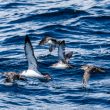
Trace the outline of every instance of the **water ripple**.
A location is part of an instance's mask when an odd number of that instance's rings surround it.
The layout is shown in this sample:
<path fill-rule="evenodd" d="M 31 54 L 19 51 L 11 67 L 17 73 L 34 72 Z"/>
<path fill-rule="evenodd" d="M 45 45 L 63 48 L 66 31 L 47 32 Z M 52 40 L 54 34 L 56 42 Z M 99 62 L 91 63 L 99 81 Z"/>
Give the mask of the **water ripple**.
<path fill-rule="evenodd" d="M 110 54 L 110 8 L 110 4 L 109 0 L 60 0 L 42 0 L 38 1 L 32 0 L 1 0 L 0 7 L 0 70 L 0 95 L 1 97 L 0 102 L 0 106 L 1 110 L 14 110 L 18 109 L 27 110 L 57 110 L 66 110 L 64 109 L 73 110 L 109 110 L 110 108 L 109 104 L 110 90 L 110 80 L 109 76 L 110 66 L 110 62 L 109 58 Z M 14 71 L 18 73 L 22 72 L 23 70 L 27 69 L 27 61 L 25 57 L 24 48 L 24 37 L 27 33 L 30 37 L 35 51 L 35 55 L 38 59 L 39 67 L 43 74 L 47 72 L 52 76 L 53 80 L 47 83 L 42 83 L 35 79 L 30 79 L 26 82 L 21 82 L 17 81 L 15 85 L 9 86 L 5 85 L 2 75 L 3 72 Z M 71 64 L 76 66 L 74 67 L 76 68 L 63 70 L 55 69 L 50 68 L 50 65 L 58 61 L 57 49 L 50 55 L 48 51 L 48 46 L 39 46 L 38 44 L 41 39 L 46 35 L 51 36 L 57 38 L 61 40 L 66 40 L 66 51 L 73 51 L 73 56 L 70 61 Z M 101 73 L 91 75 L 88 88 L 86 89 L 82 88 L 82 80 L 83 72 L 80 68 L 80 66 L 86 64 L 92 64 L 101 67 L 105 68 L 106 73 L 100 74 Z"/>

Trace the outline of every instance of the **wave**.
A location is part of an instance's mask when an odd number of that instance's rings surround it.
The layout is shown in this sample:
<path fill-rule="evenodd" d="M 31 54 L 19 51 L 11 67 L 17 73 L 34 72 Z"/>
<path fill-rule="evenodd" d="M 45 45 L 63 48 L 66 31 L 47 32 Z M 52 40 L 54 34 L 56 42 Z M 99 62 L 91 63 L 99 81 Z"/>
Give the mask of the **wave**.
<path fill-rule="evenodd" d="M 37 4 L 27 3 L 21 2 L 17 2 L 13 3 L 14 2 L 10 3 L 2 4 L 4 5 L 0 7 L 3 9 L 7 9 L 18 8 L 22 6 L 22 7 L 27 6 L 32 6 Z"/>
<path fill-rule="evenodd" d="M 109 29 L 110 21 L 109 10 L 110 6 L 101 1 L 85 0 L 76 0 L 75 2 L 71 0 L 52 0 L 43 0 L 39 1 L 31 0 L 22 0 L 18 1 L 8 0 L 1 0 L 0 7 L 2 19 L 0 19 L 1 26 L 0 27 L 0 73 L 4 72 L 13 71 L 19 73 L 28 68 L 28 64 L 27 60 L 25 56 L 24 47 L 24 38 L 25 34 L 29 34 L 33 46 L 35 55 L 38 61 L 38 66 L 42 73 L 48 73 L 52 76 L 53 80 L 47 83 L 42 83 L 33 79 L 27 79 L 27 82 L 16 82 L 19 86 L 11 86 L 9 87 L 4 85 L 4 80 L 1 74 L 0 78 L 1 100 L 0 99 L 1 108 L 5 107 L 10 110 L 14 107 L 18 107 L 22 109 L 36 109 L 40 109 L 44 110 L 46 108 L 49 110 L 54 109 L 52 110 L 60 109 L 65 110 L 65 108 L 70 110 L 77 109 L 84 109 L 89 108 L 90 110 L 95 109 L 109 109 L 109 102 L 108 98 L 110 93 L 109 81 L 110 62 L 109 58 L 110 54 L 110 42 L 109 38 L 110 33 Z M 39 47 L 38 42 L 46 35 L 60 39 L 66 41 L 66 45 L 65 52 L 73 51 L 73 56 L 70 60 L 70 64 L 75 65 L 75 68 L 62 70 L 56 69 L 52 69 L 50 66 L 58 61 L 58 52 L 57 48 L 50 54 L 48 50 L 48 45 L 40 46 Z M 105 68 L 106 73 L 91 75 L 89 83 L 91 88 L 87 88 L 86 90 L 82 88 L 82 78 L 84 71 L 80 70 L 81 65 L 85 65 L 90 64 L 95 65 L 99 67 Z M 68 2 L 70 4 L 64 4 Z M 105 1 L 110 1 L 108 0 L 102 0 Z"/>
<path fill-rule="evenodd" d="M 10 22 L 11 23 L 21 23 L 31 21 L 43 21 L 44 22 L 49 21 L 53 20 L 51 21 L 62 19 L 66 19 L 70 18 L 74 17 L 72 18 L 77 17 L 82 15 L 86 15 L 90 14 L 86 12 L 81 10 L 77 10 L 66 8 L 68 9 L 57 9 L 57 11 L 48 12 L 39 14 L 33 14 L 29 16 L 27 15 L 26 17 L 15 20 Z"/>

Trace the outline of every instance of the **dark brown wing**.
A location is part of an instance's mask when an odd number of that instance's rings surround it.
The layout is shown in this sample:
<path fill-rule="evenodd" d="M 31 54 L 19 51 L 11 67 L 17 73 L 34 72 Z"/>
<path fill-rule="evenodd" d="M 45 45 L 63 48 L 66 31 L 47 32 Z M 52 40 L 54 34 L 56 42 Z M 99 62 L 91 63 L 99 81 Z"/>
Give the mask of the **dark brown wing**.
<path fill-rule="evenodd" d="M 90 73 L 89 72 L 85 72 L 83 76 L 83 87 L 86 87 L 88 83 L 88 81 L 90 77 Z"/>

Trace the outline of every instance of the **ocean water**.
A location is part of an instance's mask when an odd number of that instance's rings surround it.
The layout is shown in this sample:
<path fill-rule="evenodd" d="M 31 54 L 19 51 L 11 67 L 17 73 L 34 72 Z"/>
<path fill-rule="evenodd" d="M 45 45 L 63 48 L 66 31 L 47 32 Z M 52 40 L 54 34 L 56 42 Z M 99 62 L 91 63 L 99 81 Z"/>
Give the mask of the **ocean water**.
<path fill-rule="evenodd" d="M 110 54 L 110 0 L 39 0 L 0 0 L 0 74 L 0 110 L 63 110 L 110 110 Z M 44 73 L 48 73 L 52 76 L 53 80 L 47 83 L 42 83 L 35 79 L 30 79 L 26 82 L 22 82 L 18 81 L 15 85 L 9 86 L 4 84 L 4 80 L 2 76 L 3 72 L 13 71 L 19 73 L 27 69 L 27 61 L 25 57 L 24 50 L 24 36 L 27 34 L 30 38 L 34 47 L 35 55 L 39 63 L 39 69 Z M 39 46 L 38 43 L 46 35 L 48 35 L 58 39 L 65 40 L 66 42 L 66 51 L 73 51 L 73 56 L 69 62 L 77 67 L 76 68 L 63 70 L 59 69 L 53 69 L 49 66 L 57 61 L 57 49 L 50 54 L 49 54 L 48 50 L 48 46 Z M 89 87 L 86 89 L 82 88 L 82 77 L 84 72 L 80 69 L 80 65 L 91 64 L 101 67 L 105 68 L 105 73 L 98 73 L 91 76 L 89 83 Z"/>

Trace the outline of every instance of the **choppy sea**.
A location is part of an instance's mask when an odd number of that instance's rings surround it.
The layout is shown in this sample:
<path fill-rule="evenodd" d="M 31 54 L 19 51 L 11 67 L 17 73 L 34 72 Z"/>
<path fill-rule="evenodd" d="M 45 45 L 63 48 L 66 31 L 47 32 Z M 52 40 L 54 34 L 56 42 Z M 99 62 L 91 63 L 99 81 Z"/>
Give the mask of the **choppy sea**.
<path fill-rule="evenodd" d="M 0 110 L 62 110 L 110 110 L 110 0 L 0 0 L 0 74 Z M 24 35 L 29 35 L 33 45 L 36 57 L 39 63 L 40 71 L 47 73 L 47 72 L 52 76 L 53 80 L 47 83 L 42 83 L 35 79 L 29 79 L 28 82 L 17 82 L 13 86 L 8 86 L 4 84 L 4 80 L 2 77 L 2 73 L 12 71 L 19 73 L 27 69 L 27 61 L 25 57 L 24 50 Z M 42 46 L 38 45 L 39 41 L 46 35 L 48 35 L 58 39 L 66 41 L 66 51 L 73 51 L 73 56 L 69 62 L 79 68 L 67 69 L 63 70 L 59 69 L 53 69 L 48 66 L 56 62 L 58 58 L 57 53 L 57 49 L 50 55 L 48 51 L 48 45 Z M 95 74 L 90 78 L 89 85 L 87 89 L 82 88 L 82 77 L 84 72 L 79 67 L 86 64 L 90 64 L 105 68 L 106 72 L 102 73 Z"/>

